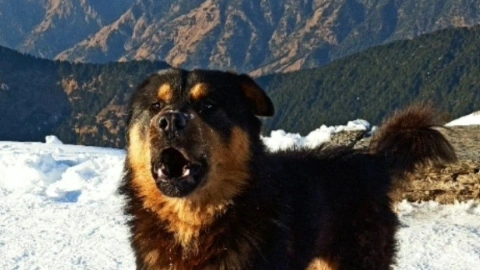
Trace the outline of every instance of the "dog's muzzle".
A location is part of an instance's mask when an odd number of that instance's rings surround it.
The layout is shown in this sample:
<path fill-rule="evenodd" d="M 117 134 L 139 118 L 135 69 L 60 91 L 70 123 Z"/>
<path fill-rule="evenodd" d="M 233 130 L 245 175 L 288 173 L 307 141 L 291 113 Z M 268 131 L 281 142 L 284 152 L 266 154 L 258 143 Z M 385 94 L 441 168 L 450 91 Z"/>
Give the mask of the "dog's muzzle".
<path fill-rule="evenodd" d="M 206 169 L 206 165 L 201 162 L 197 162 L 190 159 L 180 150 L 173 148 L 166 148 L 160 154 L 159 159 L 152 161 L 152 175 L 154 178 L 158 188 L 166 195 L 172 197 L 180 197 L 185 196 L 192 192 L 198 185 L 201 181 L 204 173 Z"/>

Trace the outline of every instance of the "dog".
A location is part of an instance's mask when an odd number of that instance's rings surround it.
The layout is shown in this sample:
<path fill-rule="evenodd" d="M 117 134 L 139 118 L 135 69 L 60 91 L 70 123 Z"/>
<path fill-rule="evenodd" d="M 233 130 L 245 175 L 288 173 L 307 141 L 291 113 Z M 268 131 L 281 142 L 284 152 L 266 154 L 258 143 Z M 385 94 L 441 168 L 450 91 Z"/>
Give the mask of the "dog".
<path fill-rule="evenodd" d="M 127 153 L 120 192 L 125 196 L 125 213 L 129 216 L 130 242 L 136 258 L 137 269 L 368 269 L 390 269 L 394 265 L 396 248 L 395 235 L 399 222 L 392 209 L 389 194 L 395 182 L 400 182 L 422 165 L 428 163 L 454 162 L 456 158 L 454 150 L 447 140 L 433 127 L 437 124 L 433 110 L 426 106 L 412 107 L 398 113 L 384 123 L 367 150 L 355 150 L 349 147 L 323 145 L 313 149 L 293 149 L 272 153 L 267 151 L 260 137 L 262 124 L 260 118 L 274 115 L 274 106 L 262 88 L 248 75 L 222 71 L 170 69 L 149 76 L 132 94 L 129 110 L 127 137 Z"/>

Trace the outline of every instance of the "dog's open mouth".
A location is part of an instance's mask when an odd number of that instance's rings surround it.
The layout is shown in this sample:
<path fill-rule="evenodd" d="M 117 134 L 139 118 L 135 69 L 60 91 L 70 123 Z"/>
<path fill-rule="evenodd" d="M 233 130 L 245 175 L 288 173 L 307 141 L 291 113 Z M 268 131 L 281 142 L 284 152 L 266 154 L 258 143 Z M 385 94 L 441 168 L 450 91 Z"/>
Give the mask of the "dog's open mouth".
<path fill-rule="evenodd" d="M 172 197 L 180 197 L 185 196 L 192 192 L 198 185 L 201 181 L 206 167 L 200 162 L 196 162 L 192 160 L 184 153 L 180 150 L 175 148 L 167 148 L 162 150 L 156 160 L 152 161 L 152 174 L 159 189 L 166 195 Z"/>

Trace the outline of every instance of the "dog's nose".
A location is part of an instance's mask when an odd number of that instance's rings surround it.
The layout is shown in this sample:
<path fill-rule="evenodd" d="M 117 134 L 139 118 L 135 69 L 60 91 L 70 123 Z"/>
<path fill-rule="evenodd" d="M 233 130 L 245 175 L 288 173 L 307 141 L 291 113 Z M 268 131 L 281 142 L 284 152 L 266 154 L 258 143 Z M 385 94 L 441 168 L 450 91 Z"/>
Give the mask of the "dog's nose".
<path fill-rule="evenodd" d="M 185 128 L 187 124 L 187 120 L 188 120 L 185 114 L 178 112 L 166 112 L 161 116 L 159 120 L 159 124 L 160 130 L 161 130 L 167 133 L 174 133 L 180 131 L 181 131 Z"/>

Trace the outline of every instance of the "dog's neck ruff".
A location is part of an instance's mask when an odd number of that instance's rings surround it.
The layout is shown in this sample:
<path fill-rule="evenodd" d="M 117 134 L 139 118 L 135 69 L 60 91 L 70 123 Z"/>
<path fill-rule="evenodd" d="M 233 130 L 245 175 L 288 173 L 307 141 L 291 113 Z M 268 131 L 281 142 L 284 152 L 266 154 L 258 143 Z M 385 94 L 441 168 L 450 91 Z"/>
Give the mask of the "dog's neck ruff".
<path fill-rule="evenodd" d="M 144 204 L 145 207 L 152 210 L 157 214 L 158 218 L 167 224 L 166 230 L 173 235 L 177 243 L 186 249 L 195 251 L 196 247 L 196 243 L 202 231 L 212 225 L 216 219 L 222 216 L 227 212 L 233 201 L 227 201 L 213 205 L 202 205 L 195 201 L 188 198 L 169 198 L 164 196 L 158 202 L 151 204 L 151 202 L 146 201 Z"/>

